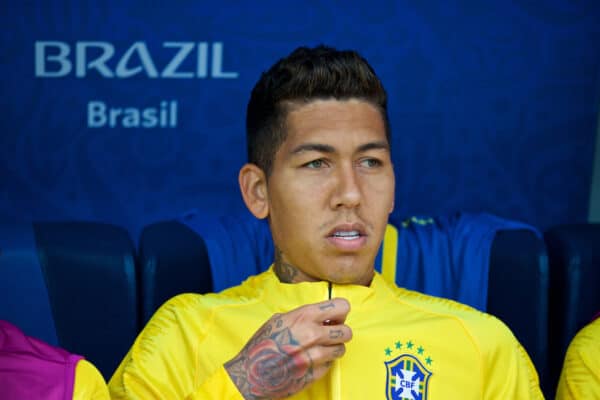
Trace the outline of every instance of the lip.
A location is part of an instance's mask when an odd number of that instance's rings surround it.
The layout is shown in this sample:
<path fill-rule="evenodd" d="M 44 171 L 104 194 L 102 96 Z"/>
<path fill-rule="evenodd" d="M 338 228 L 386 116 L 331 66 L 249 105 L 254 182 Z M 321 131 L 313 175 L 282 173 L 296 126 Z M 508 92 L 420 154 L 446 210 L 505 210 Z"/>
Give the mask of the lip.
<path fill-rule="evenodd" d="M 336 248 L 342 251 L 349 252 L 356 251 L 365 246 L 367 239 L 366 231 L 364 225 L 360 223 L 348 223 L 335 226 L 326 236 L 327 241 Z M 340 231 L 358 231 L 359 237 L 355 239 L 349 240 L 334 236 L 334 233 Z"/>

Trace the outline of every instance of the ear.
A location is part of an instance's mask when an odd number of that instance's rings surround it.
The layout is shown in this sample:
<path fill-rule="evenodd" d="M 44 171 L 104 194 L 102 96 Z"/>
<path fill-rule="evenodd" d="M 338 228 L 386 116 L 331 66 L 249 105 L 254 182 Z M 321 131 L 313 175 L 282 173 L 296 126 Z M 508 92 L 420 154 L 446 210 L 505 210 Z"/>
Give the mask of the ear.
<path fill-rule="evenodd" d="M 267 189 L 267 183 L 265 174 L 261 168 L 254 164 L 248 163 L 241 168 L 238 179 L 242 196 L 245 203 L 250 212 L 256 217 L 260 219 L 266 218 L 269 214 L 269 205 Z"/>

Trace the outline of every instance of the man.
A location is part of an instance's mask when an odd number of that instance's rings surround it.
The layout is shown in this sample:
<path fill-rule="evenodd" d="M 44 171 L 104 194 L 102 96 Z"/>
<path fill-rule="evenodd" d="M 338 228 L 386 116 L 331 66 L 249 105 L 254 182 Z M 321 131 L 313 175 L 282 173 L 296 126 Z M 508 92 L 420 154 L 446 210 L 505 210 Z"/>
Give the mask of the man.
<path fill-rule="evenodd" d="M 114 399 L 270 399 L 283 398 L 306 399 L 535 399 L 542 398 L 535 370 L 525 352 L 502 322 L 463 305 L 390 286 L 374 270 L 374 260 L 383 237 L 388 217 L 394 206 L 394 174 L 390 154 L 390 137 L 386 93 L 371 67 L 358 53 L 322 47 L 298 49 L 265 72 L 253 90 L 247 112 L 248 163 L 241 168 L 239 182 L 244 201 L 255 217 L 268 219 L 275 246 L 275 260 L 271 269 L 219 294 L 202 295 L 186 294 L 170 300 L 154 315 L 108 384 Z"/>

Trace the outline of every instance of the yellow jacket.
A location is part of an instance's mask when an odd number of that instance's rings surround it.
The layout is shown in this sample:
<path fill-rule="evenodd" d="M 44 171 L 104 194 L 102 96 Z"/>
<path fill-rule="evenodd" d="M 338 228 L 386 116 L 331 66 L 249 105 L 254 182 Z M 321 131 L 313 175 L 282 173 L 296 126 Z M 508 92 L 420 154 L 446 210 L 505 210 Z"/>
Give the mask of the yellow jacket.
<path fill-rule="evenodd" d="M 452 301 L 424 295 L 390 285 L 377 273 L 370 287 L 350 285 L 333 285 L 332 297 L 345 297 L 352 306 L 345 323 L 353 330 L 353 338 L 346 346 L 346 354 L 336 361 L 327 375 L 290 398 L 305 399 L 451 399 L 542 399 L 536 372 L 526 353 L 505 325 L 494 317 Z M 222 365 L 235 356 L 259 327 L 275 313 L 284 313 L 304 304 L 315 303 L 328 299 L 328 282 L 282 284 L 271 270 L 250 278 L 241 285 L 217 294 L 204 295 L 184 294 L 171 299 L 157 311 L 138 338 L 109 382 L 112 399 L 238 399 L 242 398 Z"/>
<path fill-rule="evenodd" d="M 103 377 L 93 364 L 83 359 L 77 363 L 75 371 L 75 378 L 73 390 L 73 400 L 110 400 L 109 392 Z"/>
<path fill-rule="evenodd" d="M 600 317 L 579 331 L 570 344 L 566 354 L 558 386 L 556 400 L 575 400 L 600 399 Z"/>

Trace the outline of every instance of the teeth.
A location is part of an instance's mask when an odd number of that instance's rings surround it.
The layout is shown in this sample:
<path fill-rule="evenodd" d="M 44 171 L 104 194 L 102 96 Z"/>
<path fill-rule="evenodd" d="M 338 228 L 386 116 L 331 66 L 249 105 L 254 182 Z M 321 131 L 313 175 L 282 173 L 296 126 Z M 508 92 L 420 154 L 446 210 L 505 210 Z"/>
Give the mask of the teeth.
<path fill-rule="evenodd" d="M 351 240 L 355 239 L 360 236 L 359 232 L 355 230 L 351 231 L 339 231 L 334 233 L 333 235 L 334 237 L 338 237 L 347 240 Z"/>

